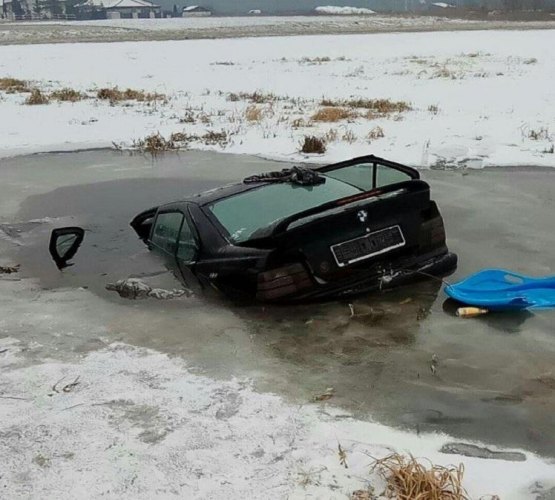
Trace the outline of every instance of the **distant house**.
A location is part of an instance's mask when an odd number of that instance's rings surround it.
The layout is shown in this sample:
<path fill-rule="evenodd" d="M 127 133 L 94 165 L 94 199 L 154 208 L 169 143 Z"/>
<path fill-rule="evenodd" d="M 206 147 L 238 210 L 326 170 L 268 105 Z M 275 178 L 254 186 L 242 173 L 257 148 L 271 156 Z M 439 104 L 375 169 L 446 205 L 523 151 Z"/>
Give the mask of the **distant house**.
<path fill-rule="evenodd" d="M 124 19 L 155 18 L 161 16 L 161 10 L 160 6 L 146 0 L 86 0 L 85 2 L 75 5 L 75 8 L 79 14 L 79 19 L 97 19 L 101 18 L 114 19 Z"/>
<path fill-rule="evenodd" d="M 208 9 L 204 7 L 196 5 L 191 5 L 193 6 L 188 6 L 183 8 L 182 15 L 184 17 L 204 17 L 211 16 L 212 12 Z"/>

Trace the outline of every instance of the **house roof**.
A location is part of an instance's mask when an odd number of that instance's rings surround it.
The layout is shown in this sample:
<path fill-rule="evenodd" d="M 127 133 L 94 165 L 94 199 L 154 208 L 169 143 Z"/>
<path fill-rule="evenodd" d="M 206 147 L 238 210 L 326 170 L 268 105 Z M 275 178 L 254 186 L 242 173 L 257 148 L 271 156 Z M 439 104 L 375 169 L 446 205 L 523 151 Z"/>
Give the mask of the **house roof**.
<path fill-rule="evenodd" d="M 108 9 L 129 8 L 159 8 L 159 6 L 147 0 L 87 0 L 84 2 L 76 5 L 76 7 L 95 7 Z"/>
<path fill-rule="evenodd" d="M 208 12 L 210 10 L 206 8 L 196 5 L 192 5 L 183 8 L 183 12 L 198 11 L 204 11 Z"/>

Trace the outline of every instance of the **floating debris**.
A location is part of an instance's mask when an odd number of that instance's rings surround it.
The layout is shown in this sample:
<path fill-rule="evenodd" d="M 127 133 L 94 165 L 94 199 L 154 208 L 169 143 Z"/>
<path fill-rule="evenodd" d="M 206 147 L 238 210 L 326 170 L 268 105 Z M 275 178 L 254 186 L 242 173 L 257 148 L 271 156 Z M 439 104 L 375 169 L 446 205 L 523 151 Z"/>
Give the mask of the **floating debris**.
<path fill-rule="evenodd" d="M 347 461 L 347 457 L 346 453 L 342 448 L 340 443 L 338 441 L 338 453 L 339 461 L 342 466 L 347 469 L 348 467 Z"/>
<path fill-rule="evenodd" d="M 141 280 L 134 278 L 129 278 L 116 281 L 115 283 L 108 283 L 105 288 L 111 291 L 116 291 L 121 297 L 133 300 L 138 299 L 144 299 L 150 297 L 162 300 L 177 298 L 183 296 L 192 296 L 193 294 L 190 290 L 182 289 L 177 289 L 169 290 L 158 288 L 153 288 Z"/>
<path fill-rule="evenodd" d="M 20 265 L 17 265 L 13 266 L 0 266 L 0 274 L 9 274 L 16 273 L 19 271 L 20 267 Z"/>
<path fill-rule="evenodd" d="M 436 354 L 433 354 L 431 359 L 430 368 L 433 375 L 435 375 L 437 371 L 437 369 L 439 365 L 439 359 Z"/>
<path fill-rule="evenodd" d="M 336 390 L 332 387 L 328 387 L 324 393 L 314 396 L 312 399 L 313 402 L 325 401 L 331 399 L 334 395 Z"/>
<path fill-rule="evenodd" d="M 440 450 L 441 453 L 450 454 L 454 454 L 484 459 L 493 459 L 511 461 L 526 461 L 526 456 L 524 453 L 512 451 L 495 451 L 488 448 L 466 443 L 455 442 L 453 443 L 445 443 Z"/>

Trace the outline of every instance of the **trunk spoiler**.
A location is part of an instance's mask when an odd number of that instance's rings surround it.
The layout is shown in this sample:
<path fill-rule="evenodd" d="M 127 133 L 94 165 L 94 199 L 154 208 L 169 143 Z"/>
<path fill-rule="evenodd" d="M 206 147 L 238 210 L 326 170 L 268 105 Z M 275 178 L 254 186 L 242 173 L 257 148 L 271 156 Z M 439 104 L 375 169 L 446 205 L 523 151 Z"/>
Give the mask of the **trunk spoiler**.
<path fill-rule="evenodd" d="M 300 212 L 284 219 L 277 224 L 272 232 L 271 236 L 275 237 L 281 233 L 285 233 L 290 225 L 297 220 L 326 211 L 330 209 L 341 207 L 346 207 L 350 204 L 364 200 L 382 196 L 397 191 L 409 192 L 424 191 L 429 190 L 429 186 L 425 181 L 418 180 L 416 181 L 407 181 L 390 185 L 383 188 L 375 189 L 352 196 L 335 200 L 302 212 Z"/>

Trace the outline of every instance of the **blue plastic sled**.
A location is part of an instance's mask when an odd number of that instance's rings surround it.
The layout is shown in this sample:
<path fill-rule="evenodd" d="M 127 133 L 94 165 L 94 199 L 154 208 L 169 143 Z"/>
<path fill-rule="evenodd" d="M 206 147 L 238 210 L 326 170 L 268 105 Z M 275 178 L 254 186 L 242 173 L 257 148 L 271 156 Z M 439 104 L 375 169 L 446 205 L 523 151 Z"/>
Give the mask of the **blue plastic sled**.
<path fill-rule="evenodd" d="M 555 276 L 535 278 L 500 269 L 486 269 L 472 275 L 460 282 L 445 287 L 445 291 L 449 297 L 465 304 L 484 308 L 490 310 L 517 310 L 531 308 L 544 308 L 555 307 Z"/>

